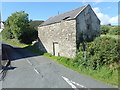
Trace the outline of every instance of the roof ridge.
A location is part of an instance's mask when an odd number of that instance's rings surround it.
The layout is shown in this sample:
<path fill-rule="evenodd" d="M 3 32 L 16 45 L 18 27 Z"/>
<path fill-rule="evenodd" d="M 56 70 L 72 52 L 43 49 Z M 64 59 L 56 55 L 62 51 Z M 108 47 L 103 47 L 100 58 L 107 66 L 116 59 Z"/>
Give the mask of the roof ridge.
<path fill-rule="evenodd" d="M 72 11 L 82 8 L 83 8 L 89 5 L 88 3 L 87 5 L 85 5 L 81 7 L 68 11 L 60 14 L 58 15 L 52 16 L 48 19 L 61 15 Z"/>
<path fill-rule="evenodd" d="M 79 10 L 81 11 L 73 18 L 75 18 L 87 7 L 91 5 L 89 4 L 85 5 L 84 5 L 82 9 L 83 10 Z"/>
<path fill-rule="evenodd" d="M 75 18 L 88 6 L 90 5 L 88 4 L 86 5 L 85 5 L 81 7 L 71 10 L 61 14 L 53 16 L 48 19 L 43 23 L 39 26 L 42 26 L 54 23 L 59 22 L 65 18 L 69 16 L 71 17 L 64 20 L 76 19 Z"/>

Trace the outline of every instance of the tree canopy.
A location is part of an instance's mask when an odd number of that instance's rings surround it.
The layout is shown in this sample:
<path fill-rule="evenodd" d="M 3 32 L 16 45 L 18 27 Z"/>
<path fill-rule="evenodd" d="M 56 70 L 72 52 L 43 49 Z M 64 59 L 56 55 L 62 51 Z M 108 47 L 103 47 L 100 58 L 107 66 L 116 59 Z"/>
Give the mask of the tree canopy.
<path fill-rule="evenodd" d="M 3 31 L 3 37 L 6 39 L 13 39 L 14 38 L 18 40 L 23 43 L 28 43 L 26 44 L 30 43 L 37 38 L 37 32 L 34 28 L 30 27 L 29 23 L 28 14 L 23 11 L 18 11 L 20 12 L 11 13 L 13 14 L 9 17 L 8 18 L 5 22 L 5 27 Z"/>

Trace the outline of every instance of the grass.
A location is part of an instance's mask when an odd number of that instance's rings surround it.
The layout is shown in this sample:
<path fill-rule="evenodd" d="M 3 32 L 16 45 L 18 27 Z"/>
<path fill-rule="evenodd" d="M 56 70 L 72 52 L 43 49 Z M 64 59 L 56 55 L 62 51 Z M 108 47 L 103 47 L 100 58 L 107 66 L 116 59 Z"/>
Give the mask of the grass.
<path fill-rule="evenodd" d="M 25 47 L 29 46 L 29 45 L 21 43 L 20 43 L 16 40 L 7 40 L 2 38 L 2 40 L 13 45 L 24 48 Z"/>
<path fill-rule="evenodd" d="M 90 77 L 103 82 L 107 83 L 111 85 L 118 86 L 118 70 L 117 69 L 113 70 L 109 70 L 111 69 L 107 67 L 109 66 L 102 66 L 101 69 L 97 70 L 93 70 L 84 66 L 80 65 L 79 64 L 74 62 L 74 60 L 69 58 L 63 57 L 52 56 L 51 54 L 47 53 L 45 53 L 44 56 L 49 58 L 60 64 L 64 65 L 64 66 L 69 68 L 73 70 L 83 74 Z"/>
<path fill-rule="evenodd" d="M 116 39 L 120 39 L 119 35 L 111 35 L 107 34 L 107 35 L 102 34 L 101 37 L 110 37 Z"/>

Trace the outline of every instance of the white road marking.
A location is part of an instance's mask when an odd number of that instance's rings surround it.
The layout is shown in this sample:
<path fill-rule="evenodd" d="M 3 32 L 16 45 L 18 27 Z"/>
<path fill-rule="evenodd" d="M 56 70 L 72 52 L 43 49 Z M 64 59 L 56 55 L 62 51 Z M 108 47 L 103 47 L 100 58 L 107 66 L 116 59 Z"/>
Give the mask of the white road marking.
<path fill-rule="evenodd" d="M 77 87 L 70 82 L 68 78 L 62 76 L 62 77 L 73 89 L 77 89 Z"/>
<path fill-rule="evenodd" d="M 85 86 L 81 85 L 78 83 L 74 82 L 71 80 L 72 83 L 83 88 L 87 88 Z"/>
<path fill-rule="evenodd" d="M 40 74 L 36 68 L 34 68 L 34 71 L 38 74 Z M 33 65 L 28 59 L 27 62 L 31 65 Z"/>
<path fill-rule="evenodd" d="M 34 68 L 35 72 L 38 74 L 40 74 L 36 68 Z"/>
<path fill-rule="evenodd" d="M 77 83 L 72 81 L 73 80 L 70 80 L 67 78 L 63 76 L 62 77 L 73 89 L 78 90 L 80 89 L 77 89 L 77 87 L 75 85 L 79 86 L 83 88 L 87 88 L 86 87 Z"/>
<path fill-rule="evenodd" d="M 27 61 L 31 66 L 32 64 L 28 59 Z"/>

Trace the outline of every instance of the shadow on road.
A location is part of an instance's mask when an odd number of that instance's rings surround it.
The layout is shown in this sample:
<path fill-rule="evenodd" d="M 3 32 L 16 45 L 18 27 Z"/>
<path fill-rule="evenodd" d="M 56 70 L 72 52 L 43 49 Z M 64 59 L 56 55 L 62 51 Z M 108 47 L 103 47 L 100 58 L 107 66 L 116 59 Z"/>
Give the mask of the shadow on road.
<path fill-rule="evenodd" d="M 2 44 L 2 53 L 3 51 L 2 55 L 2 59 L 3 61 L 9 59 L 10 61 L 17 60 L 25 58 L 33 57 L 37 56 L 39 56 L 31 52 L 24 48 L 16 47 L 14 47 L 10 45 L 6 44 Z M 7 54 L 7 58 L 6 55 L 5 54 Z"/>
<path fill-rule="evenodd" d="M 31 52 L 24 48 L 17 47 L 10 45 L 6 44 L 2 44 L 2 62 L 1 60 L 2 64 L 2 72 L 0 72 L 0 81 L 4 81 L 6 75 L 8 70 L 13 70 L 18 67 L 11 67 L 11 62 L 15 60 L 24 60 L 24 58 L 34 57 L 39 56 Z"/>
<path fill-rule="evenodd" d="M 0 74 L 0 81 L 4 81 L 5 77 L 6 77 L 8 69 L 9 70 L 13 70 L 18 67 L 8 67 L 11 65 L 3 67 L 1 68 L 3 69 L 2 72 Z"/>
<path fill-rule="evenodd" d="M 3 70 L 13 70 L 18 67 L 3 67 Z"/>

